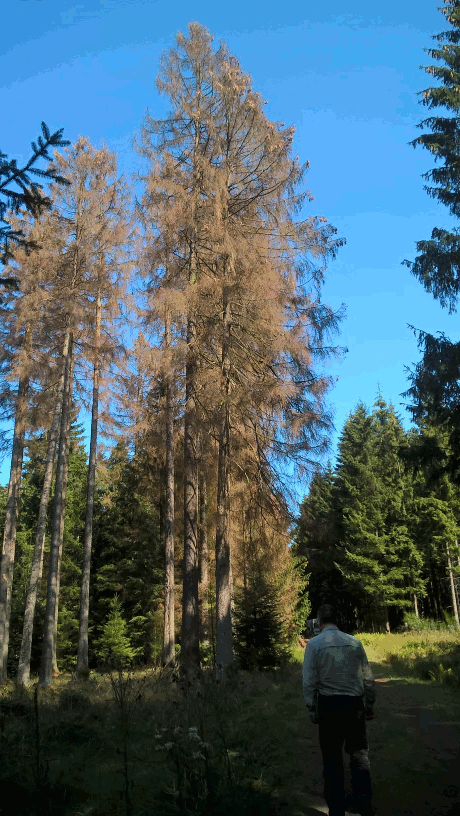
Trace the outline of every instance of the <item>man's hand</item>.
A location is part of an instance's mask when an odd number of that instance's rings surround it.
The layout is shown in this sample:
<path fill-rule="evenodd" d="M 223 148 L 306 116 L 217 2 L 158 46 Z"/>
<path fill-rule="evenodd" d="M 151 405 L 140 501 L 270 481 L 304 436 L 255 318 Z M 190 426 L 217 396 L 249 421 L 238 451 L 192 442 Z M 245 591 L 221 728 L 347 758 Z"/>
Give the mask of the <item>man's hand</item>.
<path fill-rule="evenodd" d="M 318 724 L 318 718 L 317 714 L 316 707 L 313 707 L 308 709 L 310 717 L 311 722 L 314 724 Z"/>
<path fill-rule="evenodd" d="M 374 719 L 376 715 L 375 714 L 373 708 L 367 708 L 365 711 L 365 718 L 366 720 L 370 720 Z"/>

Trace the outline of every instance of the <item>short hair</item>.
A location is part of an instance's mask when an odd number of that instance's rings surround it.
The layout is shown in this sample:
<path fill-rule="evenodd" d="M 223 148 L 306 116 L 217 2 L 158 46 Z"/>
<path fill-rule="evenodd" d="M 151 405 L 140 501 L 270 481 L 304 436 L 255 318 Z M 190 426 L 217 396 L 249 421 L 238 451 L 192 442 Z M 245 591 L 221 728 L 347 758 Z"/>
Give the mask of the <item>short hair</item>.
<path fill-rule="evenodd" d="M 333 606 L 329 604 L 324 604 L 319 607 L 317 614 L 317 617 L 320 623 L 326 625 L 324 624 L 332 623 L 337 624 L 337 618 L 335 610 Z"/>

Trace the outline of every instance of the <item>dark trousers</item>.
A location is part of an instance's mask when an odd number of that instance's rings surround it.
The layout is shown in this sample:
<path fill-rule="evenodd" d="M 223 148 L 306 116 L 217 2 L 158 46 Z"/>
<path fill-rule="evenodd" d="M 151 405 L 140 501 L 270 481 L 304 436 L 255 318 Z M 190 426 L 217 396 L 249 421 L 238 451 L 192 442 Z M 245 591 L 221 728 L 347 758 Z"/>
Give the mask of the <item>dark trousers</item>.
<path fill-rule="evenodd" d="M 371 800 L 372 796 L 365 715 L 363 698 L 342 695 L 326 696 L 319 695 L 318 707 L 319 740 L 323 758 L 324 794 L 329 810 L 329 816 L 344 816 L 345 810 L 344 773 L 342 749 L 350 754 L 350 766 L 353 792 L 358 810 L 364 816 L 372 814 Z"/>

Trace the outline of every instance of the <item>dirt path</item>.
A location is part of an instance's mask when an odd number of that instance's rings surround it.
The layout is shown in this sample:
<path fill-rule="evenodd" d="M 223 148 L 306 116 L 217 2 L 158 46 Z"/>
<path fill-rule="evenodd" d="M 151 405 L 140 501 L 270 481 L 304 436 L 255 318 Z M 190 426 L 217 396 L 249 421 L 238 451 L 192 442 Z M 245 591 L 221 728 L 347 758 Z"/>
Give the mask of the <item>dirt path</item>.
<path fill-rule="evenodd" d="M 377 686 L 376 718 L 368 723 L 372 780 L 374 791 L 374 803 L 378 816 L 460 816 L 460 701 L 449 691 L 439 687 L 398 679 L 389 679 L 379 675 L 380 666 L 374 666 Z M 313 725 L 300 737 L 298 750 L 305 759 L 302 773 L 289 795 L 290 805 L 288 812 L 293 816 L 312 816 L 328 812 L 323 797 L 322 764 L 318 738 L 318 729 Z M 347 793 L 351 795 L 347 770 L 347 755 L 345 755 Z"/>

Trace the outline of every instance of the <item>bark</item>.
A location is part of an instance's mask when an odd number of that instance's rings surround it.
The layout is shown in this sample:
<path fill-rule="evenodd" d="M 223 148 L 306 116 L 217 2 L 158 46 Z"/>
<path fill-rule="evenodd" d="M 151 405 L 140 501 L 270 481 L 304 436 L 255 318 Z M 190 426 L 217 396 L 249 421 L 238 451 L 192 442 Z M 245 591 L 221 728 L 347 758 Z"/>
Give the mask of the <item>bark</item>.
<path fill-rule="evenodd" d="M 33 631 L 36 602 L 42 575 L 44 548 L 47 514 L 51 488 L 56 445 L 62 406 L 67 351 L 64 350 L 63 366 L 59 384 L 52 424 L 50 429 L 46 459 L 46 465 L 37 524 L 34 551 L 32 561 L 31 572 L 25 606 L 23 630 L 16 683 L 20 686 L 28 686 L 30 682 L 30 665 Z"/>
<path fill-rule="evenodd" d="M 453 612 L 457 627 L 460 627 L 459 612 L 457 600 L 456 593 L 454 578 L 450 553 L 449 543 L 446 540 L 446 545 L 447 559 L 449 578 L 451 595 Z"/>
<path fill-rule="evenodd" d="M 199 512 L 198 537 L 200 574 L 199 576 L 200 590 L 200 606 L 201 640 L 205 645 L 209 645 L 209 611 L 208 607 L 209 579 L 209 561 L 207 527 L 207 485 L 205 465 L 203 453 L 203 443 L 201 438 L 200 453 L 200 460 L 198 478 Z"/>
<path fill-rule="evenodd" d="M 67 351 L 65 363 L 65 376 L 61 417 L 58 459 L 56 473 L 54 505 L 48 574 L 47 599 L 46 603 L 43 640 L 39 682 L 39 687 L 46 687 L 50 685 L 53 674 L 57 671 L 56 660 L 56 640 L 60 577 L 60 565 L 61 559 L 67 482 L 71 407 L 73 338 L 72 333 L 68 330 L 66 339 Z"/>
<path fill-rule="evenodd" d="M 88 651 L 89 603 L 93 518 L 95 482 L 98 422 L 99 388 L 100 367 L 99 352 L 101 329 L 102 306 L 100 292 L 98 292 L 96 307 L 96 323 L 94 349 L 95 356 L 94 360 L 93 383 L 92 414 L 87 489 L 82 574 L 81 583 L 78 649 L 76 672 L 78 676 L 87 676 L 89 672 Z"/>
<path fill-rule="evenodd" d="M 55 606 L 53 643 L 52 658 L 52 676 L 56 678 L 60 674 L 57 663 L 57 641 L 58 619 L 60 591 L 60 577 L 62 558 L 63 541 L 65 517 L 66 497 L 68 475 L 70 444 L 70 412 L 67 426 L 66 441 L 65 457 L 62 480 L 63 485 L 62 498 L 62 522 L 59 546 L 59 551 L 57 569 L 56 592 L 56 601 Z M 70 408 L 72 403 L 73 364 L 73 352 L 70 361 Z"/>
<path fill-rule="evenodd" d="M 200 582 L 203 598 L 207 594 L 209 578 L 208 572 L 209 562 L 207 527 L 207 489 L 206 474 L 203 459 L 201 456 L 199 475 L 198 474 L 199 484 L 199 547 L 200 569 Z"/>
<path fill-rule="evenodd" d="M 181 654 L 181 667 L 184 672 L 200 667 L 199 645 L 199 621 L 198 598 L 199 571 L 197 541 L 197 462 L 196 451 L 197 429 L 196 406 L 196 359 L 195 355 L 196 333 L 196 320 L 192 315 L 188 317 L 187 331 L 188 357 L 186 367 L 186 398 L 184 424 L 184 538 L 183 583 L 182 633 Z"/>
<path fill-rule="evenodd" d="M 12 455 L 7 500 L 2 550 L 0 582 L 0 683 L 4 683 L 7 678 L 7 665 L 14 566 L 15 556 L 17 524 L 19 508 L 20 490 L 26 422 L 27 402 L 29 379 L 26 375 L 19 379 L 16 403 Z"/>
<path fill-rule="evenodd" d="M 436 618 L 439 620 L 442 618 L 442 606 L 440 597 L 439 588 L 435 568 L 432 560 L 430 564 L 431 572 L 432 596 L 432 600 L 435 611 Z"/>
<path fill-rule="evenodd" d="M 416 617 L 419 618 L 418 600 L 416 595 L 414 593 L 414 609 Z"/>
<path fill-rule="evenodd" d="M 173 378 L 170 370 L 168 371 L 166 382 L 166 497 L 165 520 L 165 587 L 163 663 L 166 664 L 173 661 L 175 656 L 175 632 L 174 605 L 175 601 L 174 584 L 174 518 L 175 506 L 174 483 L 175 478 L 174 443 Z M 171 320 L 168 312 L 165 323 L 165 344 L 167 349 L 171 349 Z"/>
<path fill-rule="evenodd" d="M 222 368 L 221 403 L 221 415 L 219 439 L 218 470 L 216 537 L 216 673 L 219 678 L 225 669 L 232 661 L 231 583 L 229 519 L 230 511 L 229 482 L 230 448 L 230 411 L 229 407 L 230 375 L 229 349 L 231 318 L 231 310 L 226 291 L 224 287 L 223 310 L 223 331 L 221 364 Z"/>

